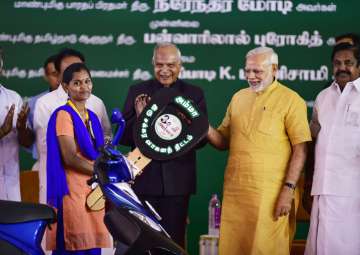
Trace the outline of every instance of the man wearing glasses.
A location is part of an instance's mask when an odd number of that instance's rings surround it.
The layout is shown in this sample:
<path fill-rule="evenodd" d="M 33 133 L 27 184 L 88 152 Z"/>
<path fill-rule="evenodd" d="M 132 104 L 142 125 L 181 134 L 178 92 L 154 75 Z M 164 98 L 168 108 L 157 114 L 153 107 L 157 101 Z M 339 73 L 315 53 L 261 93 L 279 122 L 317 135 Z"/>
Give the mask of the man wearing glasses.
<path fill-rule="evenodd" d="M 309 232 L 305 254 L 310 255 L 331 254 L 344 254 L 351 255 L 360 253 L 360 230 L 358 226 L 360 222 L 360 101 L 360 54 L 358 46 L 346 43 L 342 43 L 334 47 L 332 55 L 333 72 L 335 79 L 332 85 L 320 92 L 316 99 L 310 126 L 312 137 L 316 139 L 315 152 L 315 165 L 313 160 L 314 154 L 309 154 L 306 170 L 306 177 L 305 194 L 309 194 L 310 187 L 313 199 Z"/>
<path fill-rule="evenodd" d="M 259 47 L 248 52 L 246 58 L 245 75 L 250 87 L 240 90 L 233 96 L 221 125 L 216 130 L 210 126 L 208 136 L 209 142 L 216 148 L 223 150 L 229 149 L 229 154 L 224 181 L 223 204 L 220 231 L 220 241 L 219 254 L 233 255 L 238 254 L 269 254 L 286 255 L 290 254 L 291 244 L 295 228 L 296 212 L 298 201 L 298 194 L 296 186 L 306 158 L 306 142 L 311 140 L 310 132 L 307 119 L 307 111 L 305 102 L 298 94 L 278 82 L 276 76 L 278 65 L 278 56 L 270 47 Z"/>

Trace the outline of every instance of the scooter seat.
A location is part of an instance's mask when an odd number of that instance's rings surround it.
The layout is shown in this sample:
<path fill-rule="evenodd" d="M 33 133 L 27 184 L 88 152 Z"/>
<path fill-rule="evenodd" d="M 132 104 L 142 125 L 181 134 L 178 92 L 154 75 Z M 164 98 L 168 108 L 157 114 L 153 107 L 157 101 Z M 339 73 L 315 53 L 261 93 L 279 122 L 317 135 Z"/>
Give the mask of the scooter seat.
<path fill-rule="evenodd" d="M 22 202 L 8 201 L 0 200 L 0 223 L 2 224 L 19 223 L 32 221 L 39 220 L 44 220 L 52 223 L 56 221 L 56 214 L 54 209 L 48 206 L 43 204 L 39 204 Z"/>

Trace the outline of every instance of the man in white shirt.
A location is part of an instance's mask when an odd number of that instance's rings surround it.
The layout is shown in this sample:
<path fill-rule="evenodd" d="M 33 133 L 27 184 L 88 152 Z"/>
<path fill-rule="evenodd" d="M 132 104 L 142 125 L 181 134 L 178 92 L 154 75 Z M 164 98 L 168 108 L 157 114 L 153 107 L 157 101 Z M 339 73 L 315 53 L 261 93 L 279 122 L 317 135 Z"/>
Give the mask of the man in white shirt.
<path fill-rule="evenodd" d="M 56 57 L 56 55 L 52 55 L 46 59 L 44 65 L 43 64 L 44 73 L 44 77 L 43 75 L 44 80 L 48 83 L 49 86 L 47 90 L 40 93 L 40 94 L 30 97 L 28 103 L 30 110 L 28 117 L 28 122 L 32 131 L 34 128 L 34 124 L 33 126 L 34 118 L 34 114 L 36 102 L 39 98 L 52 91 L 58 88 L 59 85 L 58 80 L 58 73 L 55 68 L 55 64 L 54 64 Z M 35 142 L 27 151 L 32 154 L 33 158 L 36 160 L 38 160 L 38 156 Z M 38 171 L 39 167 L 39 161 L 36 161 L 32 169 Z"/>
<path fill-rule="evenodd" d="M 59 85 L 57 89 L 39 98 L 36 102 L 34 116 L 34 128 L 36 135 L 36 143 L 39 159 L 39 172 L 40 192 L 39 197 L 40 203 L 46 203 L 46 158 L 47 154 L 46 137 L 47 126 L 50 117 L 53 111 L 60 106 L 65 104 L 68 98 L 68 96 L 61 83 L 63 71 L 71 64 L 81 62 L 85 62 L 84 56 L 78 51 L 71 49 L 64 49 L 59 52 L 55 61 L 55 67 L 59 74 Z M 100 120 L 104 131 L 105 137 L 111 137 L 111 128 L 105 106 L 102 100 L 94 95 L 91 95 L 86 103 L 86 107 L 96 113 Z"/>
<path fill-rule="evenodd" d="M 316 99 L 313 111 L 313 115 L 310 126 L 312 135 L 316 140 L 315 153 L 315 165 L 307 167 L 305 193 L 310 188 L 312 180 L 311 194 L 313 198 L 309 233 L 305 251 L 305 255 L 333 255 L 344 254 L 351 255 L 360 254 L 360 202 L 360 69 L 360 52 L 358 46 L 345 43 L 334 46 L 332 57 L 333 71 L 335 79 L 332 85 L 320 92 Z M 314 169 L 313 176 L 310 170 Z"/>
<path fill-rule="evenodd" d="M 29 148 L 33 141 L 33 136 L 31 131 L 27 126 L 27 117 L 29 110 L 27 104 L 23 105 L 21 97 L 14 91 L 7 89 L 0 84 L 0 199 L 7 200 L 20 201 L 21 199 L 20 193 L 19 170 L 19 144 Z M 0 51 L 0 72 L 1 74 L 3 62 L 1 48 Z"/>

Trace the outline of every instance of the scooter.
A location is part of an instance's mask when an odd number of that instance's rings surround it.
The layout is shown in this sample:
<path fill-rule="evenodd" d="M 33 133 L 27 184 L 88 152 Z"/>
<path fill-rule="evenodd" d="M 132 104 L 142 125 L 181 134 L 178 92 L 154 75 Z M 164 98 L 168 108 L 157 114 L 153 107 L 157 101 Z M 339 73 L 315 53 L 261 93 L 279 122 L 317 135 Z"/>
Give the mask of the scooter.
<path fill-rule="evenodd" d="M 94 169 L 94 175 L 88 182 L 89 185 L 96 183 L 99 185 L 106 201 L 106 211 L 104 221 L 109 231 L 113 236 L 116 247 L 115 255 L 120 254 L 132 255 L 147 254 L 156 254 L 183 255 L 187 254 L 183 249 L 174 242 L 163 228 L 159 222 L 161 218 L 149 203 L 145 202 L 146 208 L 142 203 L 131 188 L 131 183 L 134 181 L 135 177 L 131 164 L 124 155 L 114 148 L 120 139 L 124 129 L 125 123 L 120 111 L 114 110 L 110 122 L 118 124 L 118 128 L 111 145 L 107 145 L 100 150 L 100 155 L 95 162 Z"/>
<path fill-rule="evenodd" d="M 125 122 L 120 111 L 114 111 L 110 122 L 118 124 L 118 129 L 111 146 L 105 146 L 101 151 L 101 155 L 96 159 L 94 170 L 94 178 L 88 183 L 97 182 L 107 202 L 107 208 L 104 221 L 115 241 L 119 241 L 119 246 L 126 246 L 125 254 L 130 255 L 147 254 L 170 254 L 183 255 L 187 254 L 183 249 L 173 242 L 159 222 L 161 218 L 146 200 L 144 206 L 133 191 L 130 185 L 141 171 L 145 161 L 148 163 L 151 159 L 160 160 L 170 160 L 186 153 L 196 146 L 206 135 L 209 127 L 207 118 L 200 110 L 194 102 L 173 89 L 163 88 L 154 95 L 137 119 L 133 133 L 136 149 L 129 153 L 128 157 L 124 157 L 120 152 L 114 149 L 122 134 L 125 126 Z M 117 245 L 116 254 L 124 254 Z"/>
<path fill-rule="evenodd" d="M 56 213 L 52 208 L 46 205 L 30 203 L 7 201 L 0 200 L 0 254 L 5 255 L 43 255 L 44 253 L 41 247 L 41 241 L 47 226 L 56 221 Z"/>
<path fill-rule="evenodd" d="M 107 204 L 104 221 L 109 231 L 112 235 L 116 246 L 115 255 L 126 254 L 126 255 L 155 254 L 183 255 L 187 254 L 183 249 L 173 242 L 159 222 L 160 217 L 151 206 L 148 202 L 145 208 L 132 189 L 130 184 L 134 181 L 134 175 L 129 161 L 113 146 L 117 144 L 124 130 L 125 123 L 119 110 L 115 110 L 112 115 L 111 120 L 119 126 L 116 134 L 113 139 L 112 144 L 106 145 L 101 149 L 100 155 L 97 159 L 94 166 L 94 173 L 88 184 L 97 183 L 101 189 Z M 56 221 L 56 213 L 52 208 L 46 205 L 20 202 L 6 201 L 0 201 L 0 255 L 44 255 L 41 246 L 41 241 L 45 231 L 45 228 Z"/>

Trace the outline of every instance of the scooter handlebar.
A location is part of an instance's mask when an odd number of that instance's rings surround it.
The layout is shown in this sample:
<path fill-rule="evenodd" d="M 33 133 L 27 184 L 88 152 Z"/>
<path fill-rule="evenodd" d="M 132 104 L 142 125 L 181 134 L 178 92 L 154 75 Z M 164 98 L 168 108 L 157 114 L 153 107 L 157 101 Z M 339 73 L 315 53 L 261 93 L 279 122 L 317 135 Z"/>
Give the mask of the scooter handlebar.
<path fill-rule="evenodd" d="M 118 108 L 114 108 L 112 112 L 111 118 L 111 122 L 118 125 L 118 128 L 116 133 L 112 141 L 112 145 L 116 145 L 119 143 L 120 139 L 121 138 L 125 128 L 125 121 L 120 110 Z"/>
<path fill-rule="evenodd" d="M 96 176 L 92 176 L 91 178 L 87 180 L 87 185 L 90 186 L 95 182 L 96 182 L 97 178 Z"/>

